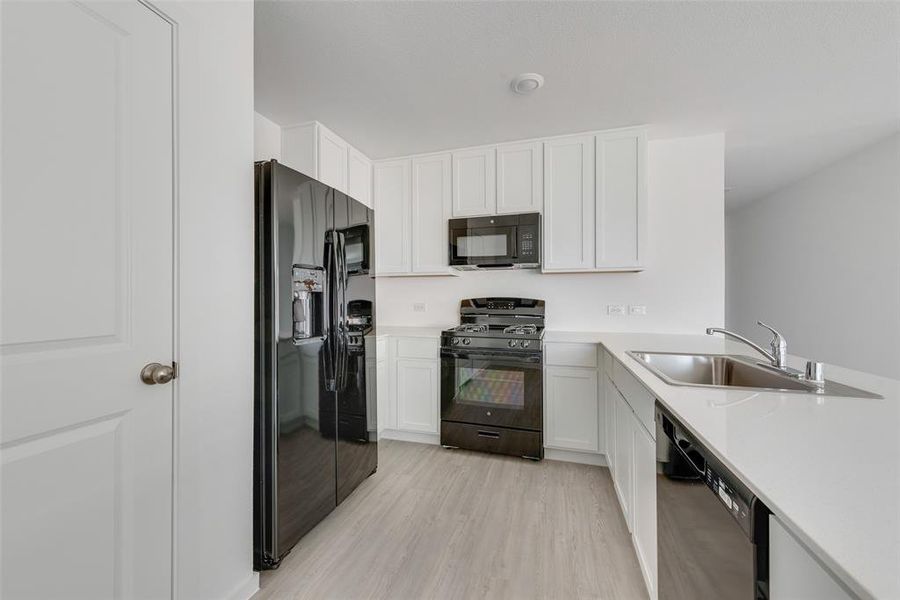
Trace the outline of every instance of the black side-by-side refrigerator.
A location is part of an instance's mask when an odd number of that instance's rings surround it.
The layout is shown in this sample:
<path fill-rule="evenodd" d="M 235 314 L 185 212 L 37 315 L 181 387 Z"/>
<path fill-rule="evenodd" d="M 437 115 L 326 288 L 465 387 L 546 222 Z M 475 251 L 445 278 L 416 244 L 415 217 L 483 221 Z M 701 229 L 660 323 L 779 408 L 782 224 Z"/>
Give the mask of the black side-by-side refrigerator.
<path fill-rule="evenodd" d="M 256 195 L 254 514 L 254 565 L 257 570 L 275 568 L 298 540 L 334 509 L 378 466 L 374 382 L 375 343 L 365 344 L 375 325 L 375 280 L 369 267 L 374 237 L 374 211 L 339 191 L 273 160 L 255 163 Z"/>

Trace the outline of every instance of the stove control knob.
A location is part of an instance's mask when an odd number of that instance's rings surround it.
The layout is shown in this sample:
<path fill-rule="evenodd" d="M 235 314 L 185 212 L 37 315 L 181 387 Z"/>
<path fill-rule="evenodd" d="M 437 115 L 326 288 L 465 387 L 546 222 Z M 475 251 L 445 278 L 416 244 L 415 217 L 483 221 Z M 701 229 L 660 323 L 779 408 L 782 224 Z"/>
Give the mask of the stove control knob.
<path fill-rule="evenodd" d="M 462 344 L 467 346 L 470 345 L 471 341 L 470 338 L 463 338 L 462 340 Z"/>
<path fill-rule="evenodd" d="M 521 344 L 522 349 L 523 348 L 526 348 L 530 346 L 530 341 L 528 340 L 523 340 Z"/>
<path fill-rule="evenodd" d="M 451 344 L 453 345 L 457 345 L 460 343 L 460 339 L 458 338 L 452 338 L 451 340 Z"/>
<path fill-rule="evenodd" d="M 511 348 L 514 348 L 518 343 L 518 341 L 514 339 L 510 339 L 508 342 L 508 346 Z"/>

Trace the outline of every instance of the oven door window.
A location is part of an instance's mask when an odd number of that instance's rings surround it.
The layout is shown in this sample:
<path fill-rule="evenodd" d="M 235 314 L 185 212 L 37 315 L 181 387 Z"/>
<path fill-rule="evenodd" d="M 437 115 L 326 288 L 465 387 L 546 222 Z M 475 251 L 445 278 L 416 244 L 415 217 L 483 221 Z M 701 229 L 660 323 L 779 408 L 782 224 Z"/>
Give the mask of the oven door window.
<path fill-rule="evenodd" d="M 455 421 L 503 426 L 538 430 L 541 426 L 542 376 L 540 356 L 522 357 L 491 356 L 456 352 L 442 354 L 442 418 Z"/>
<path fill-rule="evenodd" d="M 453 254 L 453 259 L 474 264 L 496 261 L 507 261 L 516 256 L 516 227 L 499 227 L 463 230 L 453 230 L 451 242 Z"/>

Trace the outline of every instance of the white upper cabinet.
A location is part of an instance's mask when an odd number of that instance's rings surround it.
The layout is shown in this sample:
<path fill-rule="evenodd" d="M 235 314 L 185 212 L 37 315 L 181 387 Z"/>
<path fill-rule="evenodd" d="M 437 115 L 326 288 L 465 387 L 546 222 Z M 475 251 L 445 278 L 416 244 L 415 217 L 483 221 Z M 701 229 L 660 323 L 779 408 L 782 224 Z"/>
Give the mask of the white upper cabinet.
<path fill-rule="evenodd" d="M 540 212 L 543 207 L 543 147 L 540 141 L 499 145 L 497 149 L 497 190 L 496 213 L 501 214 L 531 212 Z"/>
<path fill-rule="evenodd" d="M 317 160 L 318 180 L 328 185 L 346 193 L 347 189 L 348 152 L 349 146 L 345 141 L 322 125 L 318 125 L 318 155 Z"/>
<path fill-rule="evenodd" d="M 372 188 L 372 162 L 356 149 L 351 146 L 348 150 L 347 185 L 347 193 L 354 199 L 371 208 L 372 206 L 371 192 Z"/>
<path fill-rule="evenodd" d="M 594 136 L 583 135 L 553 139 L 544 143 L 544 180 L 543 271 L 589 270 L 594 268 L 595 220 L 594 177 Z"/>
<path fill-rule="evenodd" d="M 646 244 L 647 203 L 646 168 L 647 135 L 643 129 L 624 129 L 594 134 L 551 139 L 544 143 L 544 237 L 543 242 L 544 256 L 543 271 L 548 272 L 611 271 L 635 271 L 642 270 Z"/>
<path fill-rule="evenodd" d="M 496 212 L 496 147 L 488 147 L 461 151 L 452 153 L 452 169 L 453 175 L 452 198 L 452 216 L 457 217 L 490 215 Z"/>
<path fill-rule="evenodd" d="M 596 135 L 596 229 L 595 268 L 624 269 L 641 267 L 644 250 L 647 212 L 646 199 L 646 136 L 644 130 L 627 130 Z"/>
<path fill-rule="evenodd" d="M 451 154 L 446 154 L 412 158 L 412 271 L 419 273 L 433 273 L 448 270 L 448 228 L 447 223 L 451 210 Z"/>
<path fill-rule="evenodd" d="M 376 274 L 409 273 L 411 269 L 411 232 L 410 175 L 411 161 L 407 159 L 377 163 L 374 167 L 374 198 L 376 205 L 375 215 L 376 223 Z"/>
<path fill-rule="evenodd" d="M 282 134 L 281 163 L 297 171 L 314 178 L 318 179 L 317 161 L 318 149 L 318 136 L 317 132 L 318 124 L 315 122 L 311 122 L 282 128 Z"/>
<path fill-rule="evenodd" d="M 326 127 L 314 121 L 307 123 L 282 128 L 281 163 L 300 172 L 310 176 L 349 195 L 368 207 L 372 208 L 372 162 L 364 155 Z"/>

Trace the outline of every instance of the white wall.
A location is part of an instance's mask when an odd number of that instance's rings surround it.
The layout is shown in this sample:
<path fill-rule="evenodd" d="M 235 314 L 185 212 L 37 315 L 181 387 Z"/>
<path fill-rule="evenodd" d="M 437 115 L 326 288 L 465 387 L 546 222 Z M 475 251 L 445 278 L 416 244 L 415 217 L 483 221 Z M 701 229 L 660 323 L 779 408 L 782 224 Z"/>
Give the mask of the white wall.
<path fill-rule="evenodd" d="M 838 162 L 762 200 L 738 208 L 727 215 L 727 325 L 749 335 L 759 343 L 769 339 L 755 323 L 758 318 L 781 330 L 788 340 L 790 353 L 900 379 L 900 133 Z"/>
<path fill-rule="evenodd" d="M 506 295 L 543 298 L 547 303 L 547 327 L 562 330 L 646 331 L 702 333 L 707 326 L 722 324 L 724 320 L 724 136 L 719 134 L 696 137 L 649 141 L 648 149 L 649 181 L 649 249 L 646 271 L 638 273 L 564 274 L 543 274 L 533 271 L 467 272 L 456 278 L 378 278 L 378 322 L 385 325 L 435 325 L 444 327 L 458 323 L 459 300 L 469 297 Z M 647 306 L 647 316 L 607 316 L 606 304 L 643 304 Z M 426 302 L 426 313 L 413 312 L 413 303 Z"/>
<path fill-rule="evenodd" d="M 281 128 L 280 126 L 259 113 L 254 113 L 254 160 L 258 161 L 272 159 L 281 160 Z"/>
<path fill-rule="evenodd" d="M 180 233 L 178 358 L 180 365 L 176 411 L 176 500 L 175 597 L 182 600 L 248 598 L 256 588 L 258 579 L 252 568 L 253 280 L 253 2 L 194 2 L 164 1 L 157 4 L 179 24 L 179 203 Z"/>

